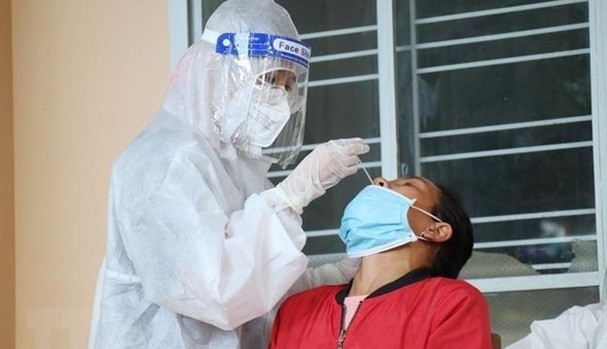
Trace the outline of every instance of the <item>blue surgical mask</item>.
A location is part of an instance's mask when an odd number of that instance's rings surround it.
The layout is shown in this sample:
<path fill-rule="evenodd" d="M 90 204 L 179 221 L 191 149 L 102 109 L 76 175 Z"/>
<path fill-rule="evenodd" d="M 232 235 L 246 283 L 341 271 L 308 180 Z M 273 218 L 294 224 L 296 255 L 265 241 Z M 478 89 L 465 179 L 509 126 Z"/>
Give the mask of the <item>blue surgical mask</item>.
<path fill-rule="evenodd" d="M 392 190 L 376 185 L 368 185 L 346 206 L 342 219 L 339 234 L 346 247 L 348 257 L 362 257 L 385 251 L 415 241 L 419 239 L 410 226 L 406 216 L 409 208 L 415 209 L 440 222 L 441 220 L 429 213 L 413 205 L 416 199 L 410 199 Z"/>

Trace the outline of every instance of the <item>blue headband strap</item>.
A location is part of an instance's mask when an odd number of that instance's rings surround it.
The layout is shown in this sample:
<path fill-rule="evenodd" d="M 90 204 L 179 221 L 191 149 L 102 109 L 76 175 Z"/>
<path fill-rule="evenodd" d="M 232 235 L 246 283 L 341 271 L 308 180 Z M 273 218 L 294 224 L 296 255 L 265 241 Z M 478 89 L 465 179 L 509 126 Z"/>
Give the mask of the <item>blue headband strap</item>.
<path fill-rule="evenodd" d="M 309 45 L 301 41 L 295 40 L 287 37 L 263 33 L 225 33 L 219 34 L 210 30 L 205 29 L 202 36 L 202 40 L 215 44 L 215 52 L 222 54 L 229 54 L 239 56 L 255 56 L 276 57 L 296 63 L 308 69 L 311 49 Z"/>

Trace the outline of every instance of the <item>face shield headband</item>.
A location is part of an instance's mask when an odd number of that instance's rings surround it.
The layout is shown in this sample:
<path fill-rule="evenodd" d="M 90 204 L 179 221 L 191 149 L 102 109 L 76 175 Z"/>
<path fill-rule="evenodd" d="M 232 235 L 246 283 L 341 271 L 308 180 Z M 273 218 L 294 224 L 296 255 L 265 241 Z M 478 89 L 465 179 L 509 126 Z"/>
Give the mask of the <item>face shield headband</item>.
<path fill-rule="evenodd" d="M 211 30 L 205 29 L 202 36 L 202 40 L 215 44 L 215 52 L 224 55 L 246 56 L 275 57 L 299 64 L 303 69 L 307 70 L 309 66 L 311 47 L 307 44 L 301 41 L 282 36 L 263 33 L 224 33 L 220 34 Z"/>

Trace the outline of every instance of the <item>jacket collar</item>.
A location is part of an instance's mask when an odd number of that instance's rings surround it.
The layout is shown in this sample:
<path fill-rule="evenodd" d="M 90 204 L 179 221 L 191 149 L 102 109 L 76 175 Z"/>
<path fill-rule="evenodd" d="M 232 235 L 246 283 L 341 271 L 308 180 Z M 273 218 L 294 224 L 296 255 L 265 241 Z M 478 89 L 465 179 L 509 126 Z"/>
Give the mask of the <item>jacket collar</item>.
<path fill-rule="evenodd" d="M 366 299 L 370 298 L 375 297 L 394 291 L 403 287 L 425 279 L 433 276 L 431 270 L 426 268 L 419 268 L 409 272 L 403 276 L 379 288 L 367 296 Z M 344 300 L 347 296 L 352 286 L 353 279 L 346 285 L 336 295 L 336 300 L 339 304 L 343 304 Z"/>

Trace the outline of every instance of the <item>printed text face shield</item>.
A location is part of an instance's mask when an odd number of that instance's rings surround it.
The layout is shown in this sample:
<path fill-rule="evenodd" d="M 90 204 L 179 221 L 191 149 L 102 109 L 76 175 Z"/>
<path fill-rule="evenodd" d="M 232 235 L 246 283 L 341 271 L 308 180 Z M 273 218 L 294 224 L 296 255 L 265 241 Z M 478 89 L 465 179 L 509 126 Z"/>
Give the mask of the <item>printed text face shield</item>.
<path fill-rule="evenodd" d="M 303 42 L 281 36 L 262 33 L 224 33 L 217 36 L 216 45 L 216 52 L 225 55 L 232 56 L 240 70 L 240 79 L 245 78 L 243 72 L 250 72 L 244 83 L 235 92 L 234 96 L 228 103 L 226 110 L 232 120 L 228 129 L 230 139 L 234 146 L 249 157 L 258 158 L 265 156 L 273 158 L 280 166 L 285 167 L 295 160 L 302 146 L 305 118 L 310 47 Z M 203 36 L 210 34 L 206 32 Z"/>

